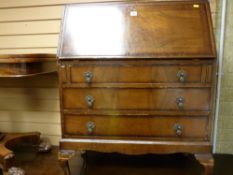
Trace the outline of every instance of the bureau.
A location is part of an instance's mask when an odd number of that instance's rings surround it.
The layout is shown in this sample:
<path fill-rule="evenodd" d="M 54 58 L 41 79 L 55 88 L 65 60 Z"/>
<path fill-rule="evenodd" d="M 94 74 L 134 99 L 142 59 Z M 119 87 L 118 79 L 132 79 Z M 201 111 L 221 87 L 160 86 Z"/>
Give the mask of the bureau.
<path fill-rule="evenodd" d="M 65 174 L 69 174 L 68 161 L 74 154 L 73 150 L 84 151 L 115 152 L 126 154 L 168 153 L 188 153 L 193 154 L 203 167 L 203 174 L 211 175 L 214 162 L 211 155 L 212 149 L 212 137 L 213 108 L 215 85 L 216 61 L 216 53 L 209 5 L 207 0 L 194 0 L 192 1 L 148 1 L 89 3 L 70 5 L 66 6 L 63 18 L 58 53 L 62 137 L 60 144 L 59 159 Z"/>

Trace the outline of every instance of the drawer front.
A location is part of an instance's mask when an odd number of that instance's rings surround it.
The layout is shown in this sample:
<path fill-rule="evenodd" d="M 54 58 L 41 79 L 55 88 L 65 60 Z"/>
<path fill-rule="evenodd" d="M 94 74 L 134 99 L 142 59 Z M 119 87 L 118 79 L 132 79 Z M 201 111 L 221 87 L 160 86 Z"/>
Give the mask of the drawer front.
<path fill-rule="evenodd" d="M 182 110 L 201 110 L 205 111 L 209 110 L 210 92 L 208 88 L 180 88 L 156 89 L 150 88 L 146 89 L 124 88 L 63 88 L 63 104 L 65 109 L 77 109 L 110 110 Z"/>
<path fill-rule="evenodd" d="M 207 66 L 199 64 L 184 65 L 172 64 L 168 62 L 165 65 L 161 60 L 161 64 L 157 62 L 153 64 L 153 62 L 146 63 L 142 62 L 136 63 L 130 63 L 126 62 L 121 64 L 117 63 L 118 62 L 110 63 L 102 62 L 94 64 L 92 63 L 88 64 L 80 62 L 79 64 L 75 64 L 71 66 L 70 71 L 70 81 L 73 83 L 86 83 L 90 84 L 91 83 L 189 83 L 196 83 L 205 82 L 206 70 Z"/>
<path fill-rule="evenodd" d="M 118 136 L 151 137 L 182 137 L 205 138 L 207 134 L 207 129 L 208 121 L 207 117 L 158 117 L 160 116 L 153 117 L 119 116 L 109 117 L 111 116 L 87 116 L 69 115 L 64 116 L 64 123 L 63 134 L 73 136 Z"/>

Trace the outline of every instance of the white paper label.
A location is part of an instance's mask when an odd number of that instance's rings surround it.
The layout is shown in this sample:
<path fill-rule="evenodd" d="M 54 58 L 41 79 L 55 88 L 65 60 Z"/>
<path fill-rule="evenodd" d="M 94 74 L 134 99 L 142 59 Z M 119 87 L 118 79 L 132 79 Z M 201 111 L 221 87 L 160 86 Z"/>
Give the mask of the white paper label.
<path fill-rule="evenodd" d="M 193 8 L 199 8 L 200 7 L 199 4 L 193 4 Z"/>
<path fill-rule="evenodd" d="M 137 16 L 137 11 L 133 10 L 135 11 L 132 11 L 130 12 L 130 16 Z"/>

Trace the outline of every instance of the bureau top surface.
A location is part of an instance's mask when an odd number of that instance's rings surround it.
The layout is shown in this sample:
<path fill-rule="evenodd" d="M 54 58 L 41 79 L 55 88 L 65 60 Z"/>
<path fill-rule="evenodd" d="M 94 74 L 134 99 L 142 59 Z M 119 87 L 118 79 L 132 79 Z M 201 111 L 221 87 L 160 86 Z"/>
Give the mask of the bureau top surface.
<path fill-rule="evenodd" d="M 198 0 L 194 1 L 144 1 L 123 2 L 93 3 L 69 5 L 65 6 L 65 11 L 62 23 L 62 28 L 59 45 L 58 58 L 62 59 L 81 58 L 89 59 L 102 58 L 110 59 L 119 58 L 158 58 L 162 59 L 171 58 L 215 58 L 216 54 L 213 33 L 210 11 L 208 1 L 204 0 Z"/>

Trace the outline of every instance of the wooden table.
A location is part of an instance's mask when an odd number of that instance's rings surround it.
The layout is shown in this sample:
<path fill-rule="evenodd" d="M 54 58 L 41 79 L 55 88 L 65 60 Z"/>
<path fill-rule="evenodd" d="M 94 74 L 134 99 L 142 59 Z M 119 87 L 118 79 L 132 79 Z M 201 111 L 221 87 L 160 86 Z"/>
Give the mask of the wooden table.
<path fill-rule="evenodd" d="M 47 73 L 56 72 L 56 55 L 52 54 L 16 54 L 14 55 L 0 55 L 0 77 L 12 78 L 13 77 L 23 77 L 34 76 Z M 10 133 L 12 134 L 4 133 L 0 133 L 0 139 L 1 137 L 0 146 L 0 162 L 5 175 L 8 171 L 14 164 L 14 153 L 12 150 L 22 144 L 28 144 L 36 146 L 39 146 L 40 140 L 40 132 L 32 132 L 30 133 Z M 47 146 L 45 143 L 45 147 Z"/>

